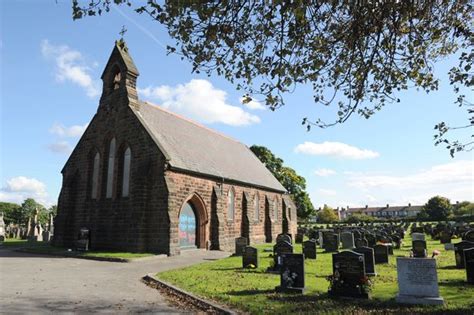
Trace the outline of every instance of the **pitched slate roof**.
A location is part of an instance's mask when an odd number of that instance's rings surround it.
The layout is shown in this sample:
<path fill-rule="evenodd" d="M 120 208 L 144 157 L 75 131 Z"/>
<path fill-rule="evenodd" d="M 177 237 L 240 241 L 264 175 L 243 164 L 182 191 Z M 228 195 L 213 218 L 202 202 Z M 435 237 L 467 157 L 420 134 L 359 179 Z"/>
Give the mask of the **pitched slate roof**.
<path fill-rule="evenodd" d="M 287 191 L 246 145 L 219 133 L 159 107 L 145 102 L 140 102 L 140 106 L 136 108 L 131 108 L 167 159 L 172 169 L 190 172 L 248 184 L 281 192 Z"/>

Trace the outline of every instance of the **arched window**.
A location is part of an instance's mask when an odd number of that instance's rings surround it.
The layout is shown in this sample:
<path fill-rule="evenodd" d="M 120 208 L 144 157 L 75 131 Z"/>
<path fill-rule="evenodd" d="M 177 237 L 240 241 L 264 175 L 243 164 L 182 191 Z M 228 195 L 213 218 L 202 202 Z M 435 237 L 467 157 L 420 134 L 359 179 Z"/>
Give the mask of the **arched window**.
<path fill-rule="evenodd" d="M 123 160 L 123 170 L 122 193 L 122 197 L 128 197 L 129 193 L 130 172 L 131 154 L 130 146 L 129 148 L 128 146 L 124 153 Z"/>
<path fill-rule="evenodd" d="M 273 202 L 273 215 L 274 221 L 277 221 L 278 219 L 278 200 L 276 196 Z"/>
<path fill-rule="evenodd" d="M 227 218 L 228 220 L 232 220 L 234 219 L 235 205 L 235 193 L 233 188 L 230 188 L 230 189 L 228 193 L 228 201 L 227 214 Z"/>
<path fill-rule="evenodd" d="M 93 199 L 97 199 L 98 195 L 98 188 L 99 172 L 100 160 L 100 156 L 99 152 L 97 152 L 94 157 L 93 164 L 92 176 L 91 191 L 91 198 Z"/>
<path fill-rule="evenodd" d="M 255 221 L 259 221 L 259 209 L 260 211 L 259 202 L 259 197 L 258 193 L 255 194 L 254 203 L 254 219 Z"/>
<path fill-rule="evenodd" d="M 106 198 L 112 198 L 113 186 L 114 167 L 115 157 L 116 140 L 113 138 L 110 143 L 109 152 L 108 162 L 107 177 L 106 194 Z"/>

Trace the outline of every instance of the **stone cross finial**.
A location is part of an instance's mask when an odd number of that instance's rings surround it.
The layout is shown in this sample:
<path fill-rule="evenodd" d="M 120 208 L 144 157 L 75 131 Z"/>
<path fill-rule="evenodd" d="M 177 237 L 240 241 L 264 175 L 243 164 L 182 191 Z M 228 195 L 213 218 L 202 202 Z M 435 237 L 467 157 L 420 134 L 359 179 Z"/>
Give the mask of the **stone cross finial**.
<path fill-rule="evenodd" d="M 124 34 L 128 31 L 127 30 L 123 24 L 121 31 L 119 33 L 121 36 L 121 40 L 123 40 L 123 38 Z"/>

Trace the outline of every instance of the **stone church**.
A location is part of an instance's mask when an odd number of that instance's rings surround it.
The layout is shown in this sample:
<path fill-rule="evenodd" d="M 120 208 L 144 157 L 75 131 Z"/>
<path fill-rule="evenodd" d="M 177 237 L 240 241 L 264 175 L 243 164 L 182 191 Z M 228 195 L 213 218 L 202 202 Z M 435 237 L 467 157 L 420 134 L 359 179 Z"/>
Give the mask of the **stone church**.
<path fill-rule="evenodd" d="M 139 100 L 137 94 L 136 83 L 139 73 L 123 40 L 118 40 L 115 45 L 102 75 L 103 89 L 97 112 L 66 163 L 62 171 L 63 181 L 58 203 L 58 214 L 55 220 L 54 245 L 73 247 L 81 228 L 87 228 L 90 232 L 90 249 L 161 253 L 175 255 L 185 248 L 201 248 L 233 251 L 235 238 L 242 236 L 247 237 L 251 244 L 274 241 L 279 233 L 296 234 L 296 208 L 283 187 L 250 150 L 246 145 L 162 108 Z"/>

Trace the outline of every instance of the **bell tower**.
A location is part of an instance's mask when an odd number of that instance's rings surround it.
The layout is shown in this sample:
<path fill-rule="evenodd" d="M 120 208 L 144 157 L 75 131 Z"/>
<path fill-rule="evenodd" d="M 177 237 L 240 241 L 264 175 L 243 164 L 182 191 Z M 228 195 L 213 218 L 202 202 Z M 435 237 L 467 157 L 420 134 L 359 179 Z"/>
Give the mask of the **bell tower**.
<path fill-rule="evenodd" d="M 137 78 L 139 73 L 129 53 L 128 48 L 123 38 L 115 42 L 115 44 L 106 66 L 101 77 L 103 84 L 103 88 L 98 110 L 113 111 L 117 110 L 122 106 L 128 106 L 139 107 L 136 85 Z"/>

